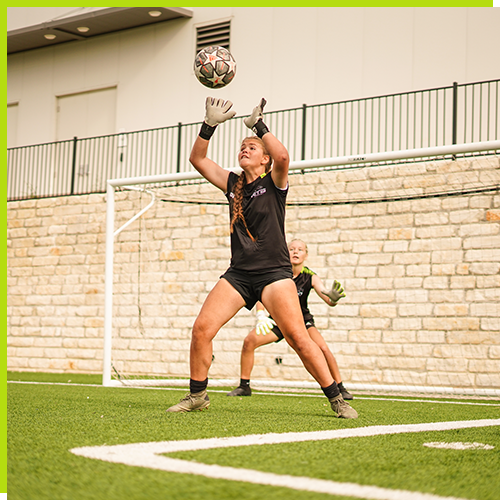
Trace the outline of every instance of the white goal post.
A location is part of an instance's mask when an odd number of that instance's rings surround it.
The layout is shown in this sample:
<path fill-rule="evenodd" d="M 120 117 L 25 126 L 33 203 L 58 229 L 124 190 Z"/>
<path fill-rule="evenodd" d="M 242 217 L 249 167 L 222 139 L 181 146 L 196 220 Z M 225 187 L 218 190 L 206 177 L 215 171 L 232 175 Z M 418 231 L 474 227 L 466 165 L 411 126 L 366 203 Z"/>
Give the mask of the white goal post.
<path fill-rule="evenodd" d="M 155 199 L 155 193 L 138 186 L 144 184 L 176 182 L 202 179 L 201 175 L 195 171 L 183 173 L 115 179 L 108 179 L 106 197 L 107 206 L 106 213 L 105 285 L 104 337 L 103 354 L 103 376 L 102 385 L 107 386 L 122 386 L 122 382 L 113 380 L 112 375 L 113 310 L 114 254 L 114 244 L 116 236 L 153 206 Z M 376 164 L 418 159 L 451 157 L 457 155 L 492 152 L 500 150 L 500 141 L 483 142 L 398 151 L 332 158 L 327 158 L 290 162 L 290 171 L 305 171 L 318 168 Z M 124 188 L 149 192 L 152 201 L 120 227 L 115 229 L 115 193 L 118 188 Z M 140 384 L 145 385 L 146 381 L 142 380 Z"/>

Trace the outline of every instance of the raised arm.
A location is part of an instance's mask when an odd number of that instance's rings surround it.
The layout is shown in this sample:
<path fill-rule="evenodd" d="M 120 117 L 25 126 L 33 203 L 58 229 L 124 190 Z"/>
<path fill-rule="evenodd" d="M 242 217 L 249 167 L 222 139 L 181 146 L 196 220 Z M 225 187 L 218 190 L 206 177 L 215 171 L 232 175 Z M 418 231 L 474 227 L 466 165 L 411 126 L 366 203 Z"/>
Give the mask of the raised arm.
<path fill-rule="evenodd" d="M 212 184 L 224 192 L 227 190 L 227 184 L 229 173 L 229 171 L 225 170 L 206 156 L 208 148 L 209 141 L 198 136 L 192 148 L 189 160 L 195 169 L 206 179 Z"/>
<path fill-rule="evenodd" d="M 313 275 L 312 280 L 312 285 L 319 297 L 326 302 L 329 306 L 333 307 L 337 305 L 338 301 L 346 296 L 343 288 L 340 282 L 334 280 L 331 290 L 326 290 L 321 280 L 318 275 Z"/>
<path fill-rule="evenodd" d="M 227 188 L 227 183 L 229 172 L 207 157 L 208 146 L 210 139 L 218 125 L 231 118 L 236 114 L 235 111 L 231 111 L 232 102 L 208 97 L 206 100 L 206 111 L 205 118 L 197 138 L 192 148 L 189 160 L 195 169 L 212 184 L 225 192 Z"/>
<path fill-rule="evenodd" d="M 273 167 L 271 172 L 271 176 L 275 185 L 284 190 L 288 185 L 289 155 L 287 150 L 283 144 L 270 132 L 267 132 L 262 138 L 267 149 L 273 159 Z"/>
<path fill-rule="evenodd" d="M 273 159 L 273 167 L 271 172 L 271 176 L 275 185 L 284 190 L 288 184 L 289 156 L 287 149 L 269 130 L 263 121 L 263 111 L 266 101 L 263 97 L 260 103 L 253 110 L 251 115 L 244 120 L 245 125 L 256 133 L 256 135 L 262 139 L 269 153 Z"/>

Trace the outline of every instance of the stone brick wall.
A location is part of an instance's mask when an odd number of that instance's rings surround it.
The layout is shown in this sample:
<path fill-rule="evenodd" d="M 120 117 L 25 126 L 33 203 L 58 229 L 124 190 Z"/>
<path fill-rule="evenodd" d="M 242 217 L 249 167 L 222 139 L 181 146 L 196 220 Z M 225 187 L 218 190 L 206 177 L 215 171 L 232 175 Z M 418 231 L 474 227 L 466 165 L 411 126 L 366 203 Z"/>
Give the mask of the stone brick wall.
<path fill-rule="evenodd" d="M 306 240 L 309 250 L 307 265 L 318 273 L 328 287 L 335 278 L 343 283 L 347 296 L 334 308 L 329 308 L 312 292 L 309 303 L 319 328 L 337 358 L 344 380 L 351 383 L 400 384 L 500 388 L 500 194 L 492 192 L 459 196 L 406 199 L 384 202 L 352 203 L 361 199 L 420 195 L 444 189 L 467 189 L 499 183 L 499 158 L 486 156 L 452 161 L 445 160 L 394 166 L 292 174 L 286 228 L 288 237 Z M 105 241 L 105 194 L 8 202 L 8 370 L 101 373 L 102 367 Z M 118 235 L 115 241 L 114 321 L 113 364 L 120 372 L 158 376 L 188 376 L 190 329 L 206 296 L 230 262 L 227 206 L 158 201 L 151 210 Z M 254 313 L 243 310 L 224 327 L 214 341 L 214 360 L 209 376 L 238 378 L 241 343 L 254 324 Z M 312 380 L 293 351 L 283 342 L 258 349 L 253 379 Z M 173 200 L 224 201 L 223 195 L 207 183 L 190 183 L 163 188 L 160 198 Z M 116 196 L 116 229 L 150 201 L 148 194 L 123 191 Z M 293 203 L 320 201 L 326 204 L 297 206 Z"/>

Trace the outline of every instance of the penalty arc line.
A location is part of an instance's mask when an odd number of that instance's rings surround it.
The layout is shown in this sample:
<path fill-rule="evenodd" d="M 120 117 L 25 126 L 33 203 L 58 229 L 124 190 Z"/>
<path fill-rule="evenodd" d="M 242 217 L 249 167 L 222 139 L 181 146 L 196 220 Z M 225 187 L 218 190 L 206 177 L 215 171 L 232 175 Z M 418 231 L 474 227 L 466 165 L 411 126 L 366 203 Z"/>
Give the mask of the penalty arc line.
<path fill-rule="evenodd" d="M 281 475 L 253 470 L 206 464 L 162 456 L 174 452 L 245 446 L 328 440 L 355 437 L 367 437 L 383 435 L 437 431 L 496 426 L 500 426 L 500 418 L 479 420 L 443 422 L 420 424 L 390 425 L 321 431 L 260 434 L 221 438 L 212 438 L 192 440 L 155 442 L 108 446 L 85 447 L 70 449 L 72 453 L 84 457 L 133 466 L 144 467 L 171 472 L 199 475 L 215 479 L 242 481 L 252 483 L 334 495 L 377 500 L 429 500 L 456 499 L 456 497 L 446 497 L 420 492 L 391 489 L 296 476 Z"/>

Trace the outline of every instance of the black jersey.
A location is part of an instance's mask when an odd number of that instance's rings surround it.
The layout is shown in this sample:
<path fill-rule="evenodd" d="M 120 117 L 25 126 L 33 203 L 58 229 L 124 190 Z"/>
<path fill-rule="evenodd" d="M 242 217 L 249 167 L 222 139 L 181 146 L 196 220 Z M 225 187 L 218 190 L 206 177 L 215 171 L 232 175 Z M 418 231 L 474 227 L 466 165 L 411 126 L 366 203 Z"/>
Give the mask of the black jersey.
<path fill-rule="evenodd" d="M 315 273 L 304 265 L 301 271 L 293 280 L 297 288 L 297 290 L 301 307 L 302 313 L 306 322 L 313 319 L 313 316 L 310 312 L 308 308 L 308 297 L 310 292 L 312 288 L 312 278 Z"/>
<path fill-rule="evenodd" d="M 249 236 L 242 220 L 238 219 L 234 224 L 231 236 L 231 268 L 251 272 L 264 272 L 272 269 L 285 268 L 291 270 L 291 266 L 289 252 L 287 247 L 284 229 L 286 196 L 289 188 L 283 189 L 276 187 L 270 174 L 264 174 L 249 184 L 245 185 L 242 205 L 244 217 L 248 228 L 255 241 Z M 238 179 L 236 173 L 230 172 L 228 180 L 226 196 L 229 202 L 230 210 L 230 220 L 232 220 L 234 196 L 234 187 Z"/>

